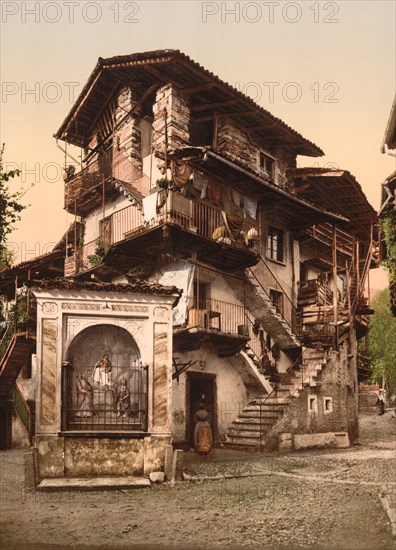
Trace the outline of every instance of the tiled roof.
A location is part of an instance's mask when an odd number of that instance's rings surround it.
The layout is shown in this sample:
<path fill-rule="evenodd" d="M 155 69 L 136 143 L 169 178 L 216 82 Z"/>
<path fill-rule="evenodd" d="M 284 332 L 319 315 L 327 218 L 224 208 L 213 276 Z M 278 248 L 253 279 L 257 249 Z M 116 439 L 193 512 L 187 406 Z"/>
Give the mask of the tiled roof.
<path fill-rule="evenodd" d="M 32 280 L 28 286 L 34 288 L 47 289 L 82 290 L 96 292 L 100 291 L 107 292 L 111 292 L 124 293 L 131 292 L 149 294 L 154 294 L 172 296 L 176 295 L 179 296 L 183 292 L 174 286 L 166 286 L 146 281 L 137 281 L 129 284 L 76 281 L 72 279 L 58 278 L 56 279 Z"/>

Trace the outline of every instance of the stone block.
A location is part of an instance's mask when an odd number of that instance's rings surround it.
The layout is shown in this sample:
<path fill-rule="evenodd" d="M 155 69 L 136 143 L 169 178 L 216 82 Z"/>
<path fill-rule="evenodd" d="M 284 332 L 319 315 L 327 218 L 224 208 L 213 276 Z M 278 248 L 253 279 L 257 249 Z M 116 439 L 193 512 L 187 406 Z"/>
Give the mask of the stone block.
<path fill-rule="evenodd" d="M 37 449 L 38 465 L 40 479 L 48 477 L 64 477 L 64 439 L 56 435 L 52 435 L 36 434 L 35 439 L 35 445 Z"/>
<path fill-rule="evenodd" d="M 183 450 L 179 449 L 174 451 L 173 459 L 172 476 L 172 481 L 181 481 L 183 480 L 183 476 L 184 460 Z"/>
<path fill-rule="evenodd" d="M 154 483 L 159 484 L 163 483 L 165 479 L 165 475 L 164 472 L 160 471 L 155 471 L 157 472 L 151 472 L 149 475 L 150 482 Z"/>
<path fill-rule="evenodd" d="M 293 443 L 292 434 L 290 433 L 280 433 L 279 436 L 279 443 L 278 448 L 279 452 L 291 452 L 293 449 Z"/>
<path fill-rule="evenodd" d="M 27 489 L 35 489 L 39 481 L 38 477 L 37 460 L 37 449 L 33 448 L 25 453 L 25 485 Z"/>
<path fill-rule="evenodd" d="M 346 448 L 350 447 L 350 442 L 349 437 L 347 432 L 337 432 L 334 434 L 336 438 L 336 446 L 339 448 Z"/>
<path fill-rule="evenodd" d="M 164 468 L 165 478 L 169 480 L 173 479 L 172 478 L 173 464 L 173 446 L 171 445 L 167 445 L 165 449 L 165 463 Z"/>
<path fill-rule="evenodd" d="M 304 434 L 294 435 L 294 446 L 295 450 L 303 450 L 311 448 L 323 448 L 336 447 L 337 443 L 335 434 L 331 432 L 323 433 Z"/>

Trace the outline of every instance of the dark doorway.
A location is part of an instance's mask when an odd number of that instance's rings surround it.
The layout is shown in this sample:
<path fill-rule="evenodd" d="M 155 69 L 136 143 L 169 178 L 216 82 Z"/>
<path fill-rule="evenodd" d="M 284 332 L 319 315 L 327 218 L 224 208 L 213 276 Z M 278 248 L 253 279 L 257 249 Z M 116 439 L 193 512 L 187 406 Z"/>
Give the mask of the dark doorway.
<path fill-rule="evenodd" d="M 214 442 L 217 438 L 217 399 L 216 376 L 204 373 L 187 373 L 188 377 L 186 403 L 187 413 L 186 440 L 193 448 L 193 438 L 195 421 L 194 416 L 198 409 L 201 402 L 210 415 L 210 420 Z"/>

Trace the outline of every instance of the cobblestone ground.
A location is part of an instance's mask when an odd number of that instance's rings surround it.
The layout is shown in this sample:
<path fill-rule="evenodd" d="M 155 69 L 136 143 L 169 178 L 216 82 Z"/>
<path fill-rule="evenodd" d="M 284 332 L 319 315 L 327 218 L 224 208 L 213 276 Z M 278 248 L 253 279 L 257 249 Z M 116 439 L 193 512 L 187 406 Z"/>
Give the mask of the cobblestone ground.
<path fill-rule="evenodd" d="M 186 453 L 185 475 L 194 481 L 126 491 L 68 492 L 39 493 L 26 490 L 24 483 L 24 453 L 15 451 L 0 453 L 1 492 L 0 509 L 1 530 L 0 547 L 5 549 L 94 548 L 136 548 L 209 549 L 260 548 L 268 550 L 305 549 L 318 550 L 391 550 L 396 548 L 389 519 L 384 509 L 395 506 L 396 417 L 392 411 L 383 416 L 365 415 L 361 417 L 359 443 L 350 449 L 296 453 L 285 455 L 256 455 L 217 449 L 209 459 L 200 462 L 194 455 Z"/>

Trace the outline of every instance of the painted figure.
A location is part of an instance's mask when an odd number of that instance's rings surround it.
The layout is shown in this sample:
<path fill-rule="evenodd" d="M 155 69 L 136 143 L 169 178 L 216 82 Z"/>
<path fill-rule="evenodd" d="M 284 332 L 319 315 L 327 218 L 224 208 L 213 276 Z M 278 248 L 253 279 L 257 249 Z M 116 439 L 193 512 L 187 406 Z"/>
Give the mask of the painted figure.
<path fill-rule="evenodd" d="M 117 389 L 116 396 L 116 405 L 117 417 L 121 416 L 126 417 L 130 416 L 131 412 L 130 403 L 130 392 L 127 383 L 127 379 L 122 379 L 120 384 Z"/>
<path fill-rule="evenodd" d="M 194 418 L 196 423 L 194 430 L 194 448 L 197 453 L 206 455 L 210 453 L 212 449 L 212 433 L 209 421 L 209 414 L 206 410 L 203 403 L 201 403 L 198 410 L 195 414 Z"/>
<path fill-rule="evenodd" d="M 95 384 L 105 387 L 105 389 L 111 389 L 112 385 L 112 377 L 111 373 L 112 369 L 112 365 L 108 353 L 104 353 L 102 359 L 98 361 L 95 365 L 94 370 L 94 377 L 93 377 Z"/>
<path fill-rule="evenodd" d="M 91 385 L 88 381 L 86 373 L 82 373 L 78 378 L 77 383 L 77 406 L 78 410 L 76 413 L 76 417 L 93 417 L 93 389 Z"/>

